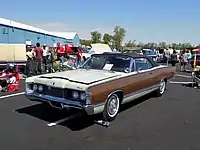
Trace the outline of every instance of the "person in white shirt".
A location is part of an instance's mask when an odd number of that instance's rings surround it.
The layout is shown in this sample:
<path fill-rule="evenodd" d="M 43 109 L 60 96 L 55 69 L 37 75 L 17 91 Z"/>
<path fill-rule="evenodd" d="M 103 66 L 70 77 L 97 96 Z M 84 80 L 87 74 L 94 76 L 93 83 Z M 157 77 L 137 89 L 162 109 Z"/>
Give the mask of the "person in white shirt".
<path fill-rule="evenodd" d="M 184 71 L 182 72 L 186 71 L 186 66 L 188 62 L 188 55 L 186 51 L 184 49 L 181 55 L 181 71 Z"/>
<path fill-rule="evenodd" d="M 48 48 L 45 43 L 43 46 L 43 62 L 45 66 L 45 70 L 47 73 L 48 68 L 47 70 L 47 60 Z"/>
<path fill-rule="evenodd" d="M 167 59 L 166 62 L 166 64 L 167 66 L 170 58 L 170 51 L 168 49 L 165 51 L 165 55 Z"/>

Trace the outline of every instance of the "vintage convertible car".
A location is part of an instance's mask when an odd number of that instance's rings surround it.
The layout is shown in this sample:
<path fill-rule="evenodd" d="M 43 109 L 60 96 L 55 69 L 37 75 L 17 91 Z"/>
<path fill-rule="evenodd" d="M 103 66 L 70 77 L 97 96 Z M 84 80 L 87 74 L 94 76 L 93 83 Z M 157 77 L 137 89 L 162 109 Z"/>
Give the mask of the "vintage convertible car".
<path fill-rule="evenodd" d="M 59 108 L 71 108 L 82 109 L 89 115 L 101 113 L 105 120 L 109 121 L 114 120 L 118 113 L 121 105 L 122 104 L 132 101 L 149 93 L 154 93 L 158 96 L 161 96 L 165 91 L 167 81 L 175 75 L 175 67 L 162 66 L 157 64 L 149 57 L 143 55 L 116 53 L 105 53 L 103 54 L 93 54 L 80 68 L 73 70 L 63 72 L 47 74 L 28 78 L 26 80 L 26 96 L 33 101 L 48 102 L 52 107 Z"/>

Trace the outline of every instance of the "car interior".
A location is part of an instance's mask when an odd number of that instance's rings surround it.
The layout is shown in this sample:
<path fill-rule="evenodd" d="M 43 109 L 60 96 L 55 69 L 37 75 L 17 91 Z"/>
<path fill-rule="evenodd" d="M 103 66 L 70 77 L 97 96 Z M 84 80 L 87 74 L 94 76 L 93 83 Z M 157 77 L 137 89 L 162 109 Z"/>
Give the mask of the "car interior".
<path fill-rule="evenodd" d="M 138 58 L 136 59 L 135 60 L 135 67 L 136 67 L 135 69 L 136 71 L 141 70 L 145 70 L 150 69 L 154 66 L 150 63 L 150 61 L 145 58 Z"/>

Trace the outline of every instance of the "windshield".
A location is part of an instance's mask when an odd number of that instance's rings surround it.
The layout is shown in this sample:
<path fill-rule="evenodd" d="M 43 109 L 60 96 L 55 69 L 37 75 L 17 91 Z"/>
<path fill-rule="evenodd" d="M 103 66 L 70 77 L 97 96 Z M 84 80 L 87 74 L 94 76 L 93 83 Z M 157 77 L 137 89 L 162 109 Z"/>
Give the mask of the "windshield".
<path fill-rule="evenodd" d="M 145 50 L 143 51 L 144 55 L 156 55 L 156 53 L 152 51 L 147 51 Z"/>
<path fill-rule="evenodd" d="M 131 59 L 130 57 L 118 56 L 114 56 L 110 55 L 112 56 L 104 55 L 94 55 L 88 59 L 80 68 L 89 69 L 103 70 L 107 70 L 119 72 L 124 72 L 128 70 L 129 70 L 130 66 Z"/>

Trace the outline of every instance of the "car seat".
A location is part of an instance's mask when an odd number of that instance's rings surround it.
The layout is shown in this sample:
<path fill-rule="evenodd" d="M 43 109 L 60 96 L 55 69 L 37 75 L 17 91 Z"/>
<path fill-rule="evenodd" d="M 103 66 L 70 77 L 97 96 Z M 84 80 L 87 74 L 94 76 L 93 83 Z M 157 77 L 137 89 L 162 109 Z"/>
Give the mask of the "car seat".
<path fill-rule="evenodd" d="M 113 61 L 113 66 L 111 70 L 114 71 L 120 72 L 124 72 L 128 67 L 129 70 L 130 65 L 130 61 L 128 60 L 115 59 L 117 60 Z"/>

